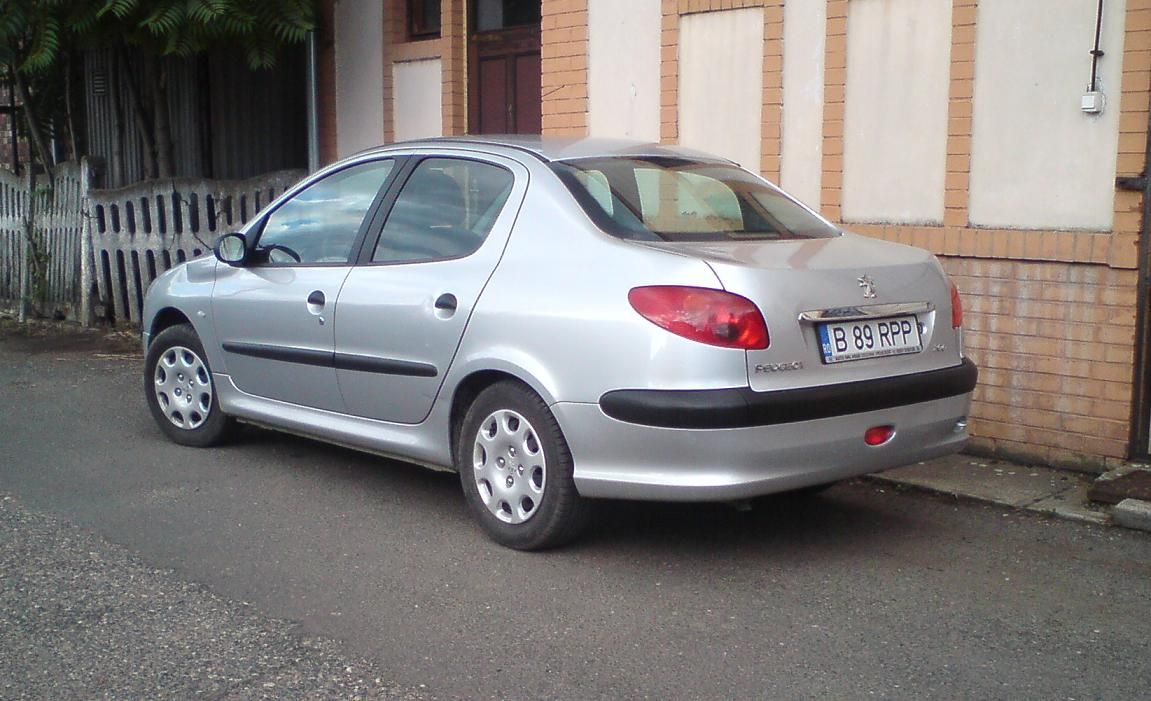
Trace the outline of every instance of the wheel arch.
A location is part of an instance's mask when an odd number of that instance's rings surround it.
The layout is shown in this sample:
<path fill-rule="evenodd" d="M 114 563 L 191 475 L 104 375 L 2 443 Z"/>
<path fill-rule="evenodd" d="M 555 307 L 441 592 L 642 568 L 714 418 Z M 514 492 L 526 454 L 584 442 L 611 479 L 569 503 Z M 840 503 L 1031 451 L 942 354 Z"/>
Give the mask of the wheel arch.
<path fill-rule="evenodd" d="M 149 343 L 159 334 L 171 327 L 182 324 L 188 324 L 194 326 L 189 317 L 180 310 L 174 307 L 169 306 L 161 309 L 155 314 L 149 327 L 147 336 Z"/>
<path fill-rule="evenodd" d="M 531 383 L 514 373 L 503 369 L 484 369 L 471 372 L 458 383 L 453 393 L 449 417 L 449 436 L 452 461 L 454 462 L 458 446 L 459 430 L 468 409 L 477 397 L 487 388 L 500 382 L 513 382 L 526 388 L 547 401 L 547 396 Z"/>

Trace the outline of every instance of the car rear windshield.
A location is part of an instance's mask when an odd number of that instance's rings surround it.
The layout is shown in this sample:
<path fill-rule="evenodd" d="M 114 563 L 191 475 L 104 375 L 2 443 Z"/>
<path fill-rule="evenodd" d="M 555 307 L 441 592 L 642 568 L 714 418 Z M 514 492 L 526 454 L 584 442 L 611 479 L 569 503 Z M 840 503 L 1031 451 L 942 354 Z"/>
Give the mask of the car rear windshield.
<path fill-rule="evenodd" d="M 839 233 L 835 228 L 781 191 L 748 172 L 734 166 L 679 158 L 657 157 L 613 157 L 574 160 L 554 163 L 552 167 L 595 223 L 609 233 L 625 239 L 670 241 L 787 240 L 833 237 Z"/>

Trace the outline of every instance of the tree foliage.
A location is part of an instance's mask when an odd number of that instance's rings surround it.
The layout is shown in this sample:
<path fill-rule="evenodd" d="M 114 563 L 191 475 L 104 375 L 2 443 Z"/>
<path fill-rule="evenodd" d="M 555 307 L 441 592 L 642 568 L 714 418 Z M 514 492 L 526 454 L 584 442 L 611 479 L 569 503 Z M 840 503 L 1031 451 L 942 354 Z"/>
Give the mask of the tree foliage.
<path fill-rule="evenodd" d="M 301 42 L 315 26 L 315 0 L 0 0 L 0 58 L 29 74 L 45 71 L 57 65 L 63 52 L 72 47 L 106 47 L 121 43 L 137 46 L 152 56 L 191 56 L 225 43 L 243 43 L 249 65 L 255 69 L 274 66 L 277 46 Z"/>
<path fill-rule="evenodd" d="M 144 0 L 107 0 L 97 11 L 97 16 L 102 22 L 112 16 L 128 30 L 127 39 L 151 53 L 162 55 L 187 56 L 202 52 L 220 43 L 244 40 L 249 65 L 255 69 L 274 66 L 276 46 L 301 42 L 315 25 L 314 0 L 161 0 L 149 2 Z"/>
<path fill-rule="evenodd" d="M 153 162 L 162 176 L 172 148 L 167 136 L 167 114 L 163 59 L 170 57 L 189 57 L 225 45 L 242 47 L 251 69 L 274 67 L 279 46 L 303 41 L 315 26 L 316 0 L 0 0 L 0 68 L 9 74 L 23 103 L 26 128 L 44 168 L 51 168 L 45 135 L 53 133 L 60 113 L 67 110 L 66 121 L 72 118 L 64 103 L 72 58 L 79 49 L 112 49 L 114 55 L 124 57 L 129 48 L 151 68 L 137 72 L 152 82 L 150 94 L 158 97 L 152 107 L 132 99 L 144 141 L 154 145 L 145 156 Z"/>

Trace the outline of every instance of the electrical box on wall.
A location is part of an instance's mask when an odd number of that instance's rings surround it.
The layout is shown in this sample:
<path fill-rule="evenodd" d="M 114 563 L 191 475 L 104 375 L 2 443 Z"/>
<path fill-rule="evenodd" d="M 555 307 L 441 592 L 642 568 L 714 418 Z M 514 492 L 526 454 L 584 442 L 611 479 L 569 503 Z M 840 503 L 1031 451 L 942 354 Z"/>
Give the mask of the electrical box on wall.
<path fill-rule="evenodd" d="M 1098 114 L 1103 112 L 1105 104 L 1105 96 L 1103 92 L 1099 91 L 1090 91 L 1083 94 L 1081 101 L 1081 109 L 1084 113 L 1093 114 Z"/>

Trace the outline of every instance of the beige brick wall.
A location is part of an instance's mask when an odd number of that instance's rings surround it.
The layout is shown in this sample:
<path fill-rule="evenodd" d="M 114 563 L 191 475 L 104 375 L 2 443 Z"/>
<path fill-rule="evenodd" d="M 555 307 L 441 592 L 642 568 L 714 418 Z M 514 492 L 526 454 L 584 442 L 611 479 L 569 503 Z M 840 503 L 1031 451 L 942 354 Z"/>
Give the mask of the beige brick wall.
<path fill-rule="evenodd" d="M 1138 274 L 1138 238 L 1142 204 L 1138 193 L 1116 191 L 1114 232 L 1005 230 L 973 228 L 968 222 L 975 45 L 978 0 L 954 0 L 945 219 L 942 227 L 852 226 L 861 233 L 919 246 L 937 253 L 963 294 L 966 311 L 965 336 L 970 355 L 982 368 L 972 410 L 973 450 L 1097 471 L 1110 460 L 1128 456 L 1132 408 Z M 1135 175 L 1142 171 L 1148 124 L 1148 89 L 1151 82 L 1151 0 L 1128 0 L 1124 78 L 1120 103 L 1119 175 Z M 834 177 L 842 168 L 842 82 L 834 68 L 846 67 L 846 0 L 830 0 L 828 34 L 828 105 L 837 104 L 825 120 L 824 204 L 838 205 L 839 180 Z M 824 212 L 838 219 L 838 207 L 826 207 Z"/>
<path fill-rule="evenodd" d="M 466 0 L 443 0 L 441 14 L 441 32 L 443 84 L 442 104 L 443 116 L 443 134 L 448 135 L 460 135 L 467 133 L 467 71 L 466 66 L 467 44 L 465 19 L 466 15 Z"/>
<path fill-rule="evenodd" d="M 780 178 L 782 139 L 783 81 L 783 30 L 784 0 L 764 0 L 764 65 L 763 88 L 764 92 L 762 110 L 763 119 L 760 169 L 763 176 L 777 183 Z M 733 2 L 717 4 L 735 6 Z"/>
<path fill-rule="evenodd" d="M 1132 373 L 1137 274 L 1135 270 L 1122 270 L 1100 265 L 946 257 L 943 264 L 963 293 L 965 312 L 965 341 L 968 353 L 981 368 L 980 381 L 974 396 L 971 429 L 974 449 L 1018 458 L 1093 470 L 1102 469 L 1105 459 L 1126 457 L 1132 392 Z"/>
<path fill-rule="evenodd" d="M 782 135 L 783 81 L 783 12 L 784 0 L 663 0 L 661 35 L 661 140 L 666 143 L 676 143 L 679 137 L 678 122 L 678 49 L 680 17 L 687 14 L 758 7 L 764 8 L 763 90 L 760 169 L 766 178 L 778 181 L 780 171 Z"/>
<path fill-rule="evenodd" d="M 938 254 L 962 291 L 967 308 L 966 337 L 970 354 L 983 368 L 973 407 L 973 449 L 1092 470 L 1127 455 L 1132 401 L 1139 230 L 1142 204 L 1138 193 L 1116 192 L 1114 232 L 1004 230 L 971 227 L 968 216 L 978 0 L 953 1 L 944 223 L 940 226 L 853 225 L 859 233 L 926 248 Z M 661 49 L 661 138 L 668 143 L 677 141 L 678 23 L 682 14 L 758 5 L 765 6 L 763 175 L 778 178 L 780 142 L 782 3 L 771 0 L 664 0 Z M 1151 0 L 1128 0 L 1119 146 L 1119 175 L 1138 175 L 1143 169 L 1151 78 Z M 827 0 L 822 179 L 822 210 L 827 217 L 840 221 L 843 169 L 848 0 Z"/>
<path fill-rule="evenodd" d="M 937 253 L 965 296 L 967 349 L 983 370 L 972 411 L 973 448 L 1015 457 L 1091 469 L 1127 455 L 1131 412 L 1139 256 L 1138 243 L 1142 203 L 1139 193 L 1116 191 L 1113 233 L 972 228 L 968 216 L 978 0 L 953 0 L 944 223 L 940 226 L 852 225 L 860 233 L 926 248 Z M 777 180 L 781 145 L 783 0 L 662 0 L 660 134 L 665 143 L 678 140 L 678 28 L 683 14 L 763 6 L 765 27 L 762 173 Z M 585 135 L 588 127 L 587 70 L 588 33 L 587 0 L 542 0 L 542 110 L 545 135 Z M 466 45 L 463 32 L 464 0 L 444 0 L 444 38 L 418 42 L 404 42 L 403 0 L 387 0 L 385 99 L 390 101 L 391 61 L 441 57 L 444 62 L 444 130 L 448 135 L 466 130 Z M 1151 87 L 1151 0 L 1127 0 L 1123 80 L 1116 108 L 1121 110 L 1117 175 L 1138 175 L 1143 171 Z M 822 175 L 822 209 L 829 218 L 839 221 L 843 175 L 843 136 L 847 58 L 847 0 L 827 0 Z M 393 134 L 390 109 L 386 134 Z M 324 130 L 325 145 L 335 134 Z"/>
<path fill-rule="evenodd" d="M 445 135 L 458 135 L 466 133 L 467 127 L 466 57 L 467 47 L 465 27 L 466 0 L 441 0 L 441 33 L 439 38 L 412 40 L 407 36 L 407 19 L 406 0 L 383 0 L 385 4 L 384 13 L 384 85 L 383 89 L 385 109 L 385 141 L 392 142 L 395 138 L 395 116 L 393 66 L 398 62 L 440 58 L 442 70 L 442 130 Z"/>
<path fill-rule="evenodd" d="M 550 136 L 582 136 L 588 133 L 588 15 L 587 0 L 543 0 L 541 11 L 542 132 Z"/>

